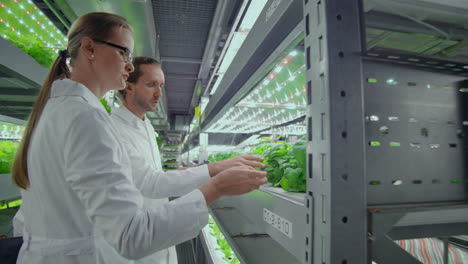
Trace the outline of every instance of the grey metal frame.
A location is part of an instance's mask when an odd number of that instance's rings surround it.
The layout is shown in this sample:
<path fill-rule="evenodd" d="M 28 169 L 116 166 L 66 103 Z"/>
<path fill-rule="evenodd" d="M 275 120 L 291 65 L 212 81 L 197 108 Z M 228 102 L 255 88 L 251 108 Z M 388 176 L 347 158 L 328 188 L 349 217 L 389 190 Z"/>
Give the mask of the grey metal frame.
<path fill-rule="evenodd" d="M 308 139 L 308 187 L 307 200 L 311 206 L 307 208 L 307 217 L 310 221 L 312 231 L 306 238 L 305 263 L 366 263 L 367 258 L 366 205 L 365 164 L 362 75 L 361 50 L 361 39 L 355 36 L 361 36 L 360 7 L 357 1 L 342 1 L 336 0 L 318 1 L 306 0 L 304 8 L 305 25 L 306 75 L 308 93 L 311 97 L 308 116 L 308 130 L 310 131 Z"/>
<path fill-rule="evenodd" d="M 13 183 L 12 179 L 11 174 L 0 174 L 0 204 L 13 201 L 21 198 L 21 195 L 19 187 L 18 187 Z"/>
<path fill-rule="evenodd" d="M 26 125 L 26 121 L 24 120 L 19 119 L 7 116 L 0 114 L 0 121 L 5 122 L 7 122 L 19 125 Z"/>
<path fill-rule="evenodd" d="M 25 82 L 30 83 L 32 87 L 39 87 L 44 81 L 47 74 L 47 68 L 41 65 L 37 62 L 31 57 L 27 54 L 12 44 L 8 41 L 0 37 L 0 50 L 1 64 L 18 74 L 18 78 L 22 78 Z"/>

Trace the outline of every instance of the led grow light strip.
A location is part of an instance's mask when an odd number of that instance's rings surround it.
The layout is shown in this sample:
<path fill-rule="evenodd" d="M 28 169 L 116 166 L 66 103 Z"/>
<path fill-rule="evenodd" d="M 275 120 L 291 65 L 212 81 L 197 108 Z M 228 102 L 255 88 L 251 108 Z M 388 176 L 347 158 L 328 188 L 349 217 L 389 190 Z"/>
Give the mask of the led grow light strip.
<path fill-rule="evenodd" d="M 19 199 L 17 200 L 16 200 L 8 202 L 0 202 L 0 210 L 8 209 L 11 208 L 16 207 L 21 205 L 22 201 L 23 200 Z"/>
<path fill-rule="evenodd" d="M 66 38 L 62 32 L 57 28 L 31 0 L 5 0 L 0 2 L 0 32 L 1 36 L 15 45 L 30 55 L 40 63 L 46 66 L 50 65 L 56 57 L 59 50 L 66 46 Z M 37 49 L 38 47 L 51 51 L 46 54 Z"/>

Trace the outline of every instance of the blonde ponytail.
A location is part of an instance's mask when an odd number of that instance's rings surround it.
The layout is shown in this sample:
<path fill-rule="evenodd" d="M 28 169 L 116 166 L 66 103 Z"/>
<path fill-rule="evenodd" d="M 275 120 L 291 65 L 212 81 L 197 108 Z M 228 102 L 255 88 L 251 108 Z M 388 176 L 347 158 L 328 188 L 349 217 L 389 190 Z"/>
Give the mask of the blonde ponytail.
<path fill-rule="evenodd" d="M 32 134 L 38 122 L 49 97 L 52 84 L 55 80 L 69 77 L 70 73 L 66 64 L 67 51 L 61 51 L 60 54 L 53 64 L 45 81 L 41 88 L 30 115 L 23 135 L 23 138 L 17 151 L 15 159 L 12 168 L 12 177 L 15 184 L 19 187 L 25 189 L 29 186 L 29 182 L 27 162 L 27 152 L 30 142 Z"/>

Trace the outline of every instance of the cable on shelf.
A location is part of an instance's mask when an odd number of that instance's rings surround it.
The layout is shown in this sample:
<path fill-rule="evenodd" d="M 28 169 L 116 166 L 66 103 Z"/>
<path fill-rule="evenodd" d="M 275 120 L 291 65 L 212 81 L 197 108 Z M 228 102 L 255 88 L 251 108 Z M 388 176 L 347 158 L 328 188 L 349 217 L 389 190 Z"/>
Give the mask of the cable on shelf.
<path fill-rule="evenodd" d="M 248 238 L 246 237 L 253 238 L 270 237 L 268 234 L 264 233 L 259 233 L 245 234 L 241 232 L 242 233 L 240 233 L 236 235 L 233 235 L 230 237 L 235 238 Z"/>

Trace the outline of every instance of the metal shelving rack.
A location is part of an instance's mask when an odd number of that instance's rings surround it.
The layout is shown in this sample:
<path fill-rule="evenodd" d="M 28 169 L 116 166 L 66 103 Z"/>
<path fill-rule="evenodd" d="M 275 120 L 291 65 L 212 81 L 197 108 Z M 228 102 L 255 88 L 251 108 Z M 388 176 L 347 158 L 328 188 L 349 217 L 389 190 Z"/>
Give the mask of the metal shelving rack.
<path fill-rule="evenodd" d="M 25 125 L 27 116 L 33 103 L 27 98 L 36 94 L 39 89 L 39 83 L 42 83 L 47 72 L 47 69 L 39 64 L 30 56 L 0 36 L 0 76 L 4 79 L 3 82 L 7 84 L 10 83 L 17 85 L 19 87 L 0 87 L 0 95 L 2 98 L 0 101 L 0 121 L 21 125 Z M 12 183 L 10 174 L 0 174 L 0 203 L 6 203 L 20 198 L 20 193 L 19 188 Z M 17 106 L 27 108 L 24 110 L 16 110 Z"/>
<path fill-rule="evenodd" d="M 263 187 L 244 196 L 224 197 L 213 203 L 210 210 L 213 216 L 242 263 L 303 263 L 302 257 L 306 249 L 305 239 L 308 227 L 305 221 L 306 215 L 306 201 L 304 193 L 289 193 L 281 189 L 269 187 Z M 203 134 L 212 123 L 220 119 L 220 114 L 233 106 L 235 102 L 231 98 L 238 98 L 247 92 L 247 84 L 251 83 L 270 66 L 269 65 L 303 32 L 302 17 L 302 0 L 293 1 L 270 1 L 266 6 L 239 52 L 243 54 L 234 59 L 218 90 L 209 103 L 201 128 Z M 213 138 L 220 135 L 208 133 L 209 144 Z"/>
<path fill-rule="evenodd" d="M 0 205 L 2 205 L 7 204 L 7 203 L 21 198 L 20 191 L 18 187 L 14 185 L 11 178 L 11 174 L 0 174 Z M 23 125 L 24 121 L 11 118 L 6 116 L 0 115 L 0 121 L 3 121 L 16 122 Z M 10 138 L 4 139 L 6 138 L 0 138 L 0 142 L 2 140 L 10 140 Z"/>
<path fill-rule="evenodd" d="M 308 95 L 308 170 L 307 207 L 306 222 L 313 232 L 308 233 L 304 242 L 307 246 L 303 258 L 303 263 L 367 263 L 367 237 L 365 147 L 365 138 L 362 80 L 361 41 L 361 25 L 359 1 L 305 1 L 304 10 L 305 24 L 306 76 Z"/>
<path fill-rule="evenodd" d="M 169 145 L 163 144 L 160 151 L 161 155 L 161 165 L 162 163 L 164 169 L 168 170 L 167 166 L 171 169 L 173 168 L 177 168 L 181 167 L 180 154 L 180 146 L 174 145 Z M 176 158 L 171 158 L 174 157 Z"/>
<path fill-rule="evenodd" d="M 214 203 L 210 210 L 243 263 L 372 263 L 421 263 L 391 240 L 430 237 L 443 237 L 468 234 L 468 196 L 465 160 L 467 149 L 464 139 L 467 131 L 466 96 L 468 89 L 468 63 L 375 47 L 367 51 L 365 36 L 365 17 L 361 1 L 319 0 L 278 1 L 272 0 L 268 4 L 240 50 L 221 85 L 224 90 L 213 96 L 201 127 L 202 131 L 218 119 L 222 113 L 234 105 L 233 99 L 246 92 L 245 87 L 257 77 L 295 34 L 298 26 L 305 34 L 308 140 L 308 174 L 306 194 L 293 194 L 267 187 L 239 197 L 225 197 Z M 441 4 L 431 0 L 397 1 L 417 8 L 438 5 L 441 11 L 467 9 L 462 0 Z M 380 23 L 374 12 L 367 23 L 375 25 Z M 300 21 L 294 21 L 297 10 L 301 10 Z M 413 25 L 413 33 L 422 28 Z M 389 21 L 395 21 L 395 17 L 385 17 Z M 402 20 L 401 25 L 408 26 L 408 22 Z M 282 39 L 280 43 L 271 39 Z"/>
<path fill-rule="evenodd" d="M 25 125 L 25 121 L 33 104 L 31 97 L 35 96 L 38 92 L 40 87 L 39 83 L 42 83 L 47 73 L 47 69 L 38 63 L 30 56 L 0 36 L 0 76 L 2 80 L 0 90 L 0 121 L 21 125 Z M 0 174 L 0 207 L 3 208 L 0 212 L 0 235 L 13 236 L 11 221 L 17 210 L 17 200 L 21 199 L 20 189 L 11 181 L 11 174 Z M 17 134 L 13 137 L 1 138 L 0 140 L 17 140 Z"/>

